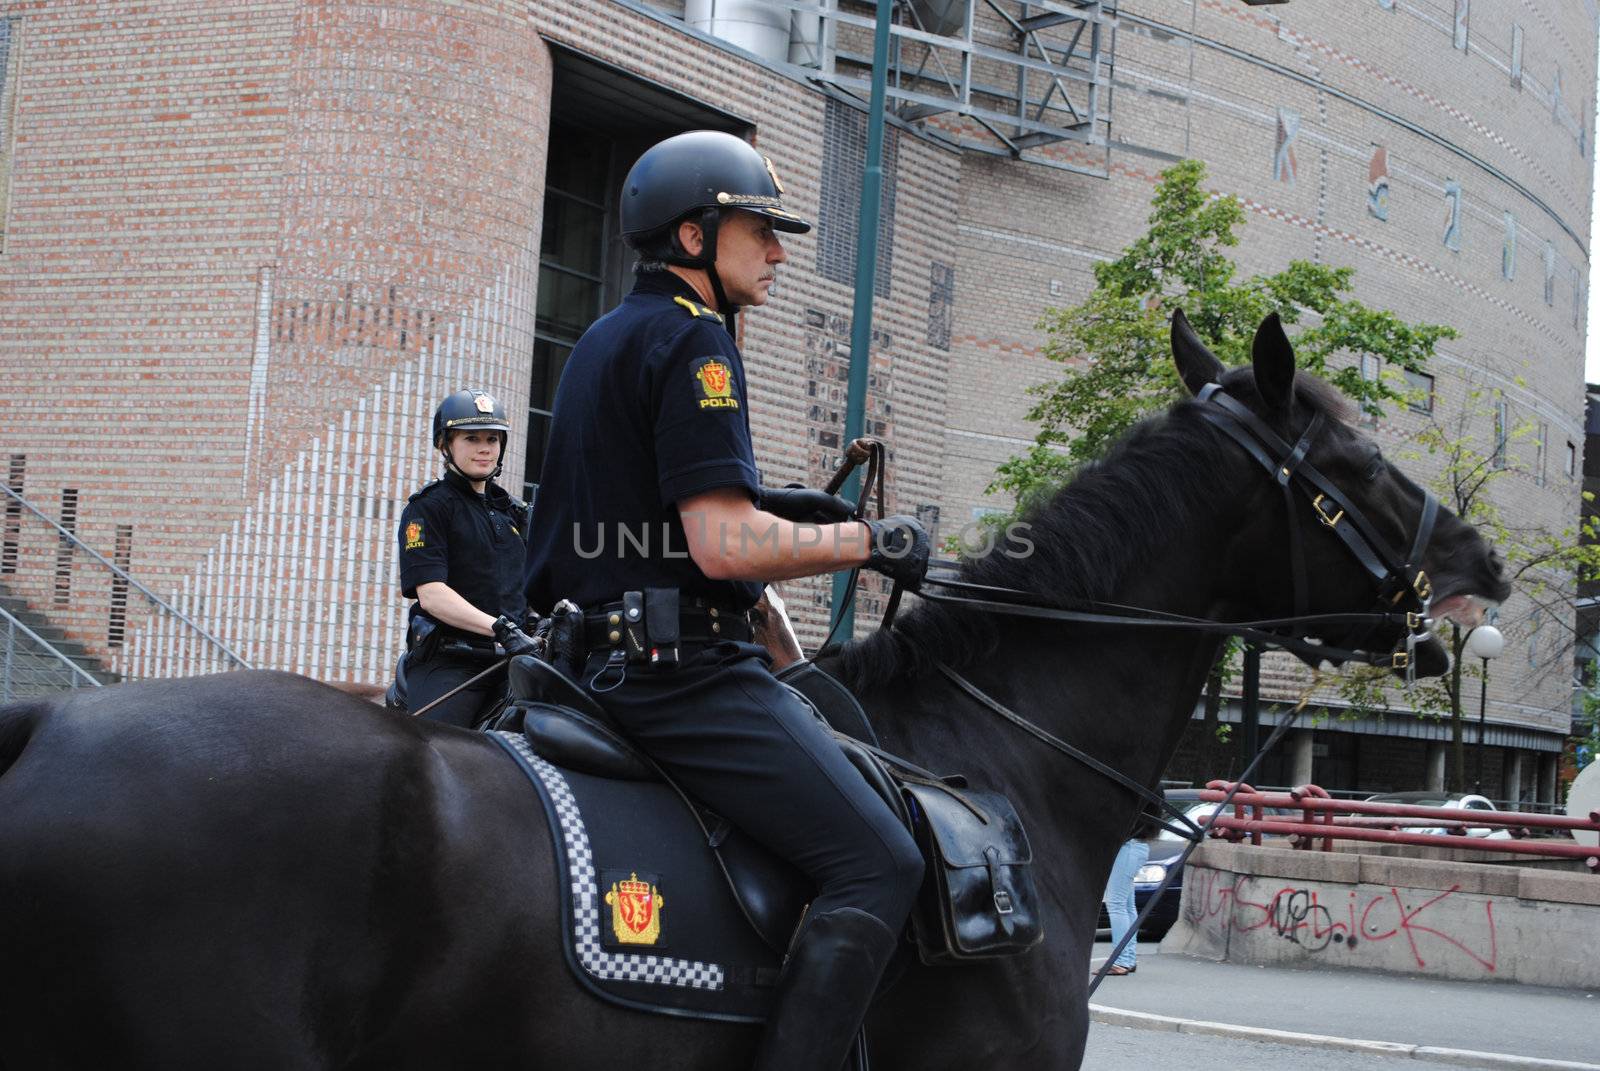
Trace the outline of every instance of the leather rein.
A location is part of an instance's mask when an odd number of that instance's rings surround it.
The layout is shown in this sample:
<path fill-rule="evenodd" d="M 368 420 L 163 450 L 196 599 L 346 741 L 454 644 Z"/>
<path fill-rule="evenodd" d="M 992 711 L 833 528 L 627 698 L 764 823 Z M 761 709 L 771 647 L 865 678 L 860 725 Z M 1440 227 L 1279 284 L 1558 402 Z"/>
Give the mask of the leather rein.
<path fill-rule="evenodd" d="M 1318 661 L 1328 659 L 1406 670 L 1409 680 L 1414 676 L 1414 647 L 1429 629 L 1427 611 L 1433 588 L 1420 565 L 1438 516 L 1438 499 L 1425 489 L 1422 511 L 1408 554 L 1399 555 L 1346 495 L 1306 460 L 1326 420 L 1319 411 L 1293 446 L 1214 382 L 1198 392 L 1199 415 L 1239 445 L 1282 489 L 1288 518 L 1294 615 L 1249 621 L 1221 621 L 1085 599 L 1076 610 L 1048 604 L 1032 591 L 973 583 L 950 576 L 928 575 L 917 593 L 926 601 L 1009 616 L 1121 627 L 1169 629 L 1238 636 Z M 1378 596 L 1372 611 L 1312 615 L 1305 613 L 1307 580 L 1298 499 L 1306 499 L 1321 525 L 1333 531 L 1374 581 Z M 980 706 L 1127 789 L 1188 829 L 1173 829 L 1190 840 L 1202 835 L 1202 829 L 1158 794 L 1016 713 L 941 661 L 930 659 L 941 674 Z M 851 443 L 844 462 L 827 487 L 836 493 L 853 467 L 866 460 L 869 472 L 852 515 L 863 518 L 870 493 L 876 492 L 879 516 L 883 513 L 883 443 L 860 438 Z M 1307 627 L 1328 625 L 1367 626 L 1349 648 L 1328 645 L 1304 635 Z M 1408 631 L 1402 646 L 1384 655 L 1358 646 L 1383 625 L 1402 625 Z M 903 591 L 896 583 L 879 628 L 890 629 Z M 857 575 L 852 574 L 846 598 L 853 594 Z"/>

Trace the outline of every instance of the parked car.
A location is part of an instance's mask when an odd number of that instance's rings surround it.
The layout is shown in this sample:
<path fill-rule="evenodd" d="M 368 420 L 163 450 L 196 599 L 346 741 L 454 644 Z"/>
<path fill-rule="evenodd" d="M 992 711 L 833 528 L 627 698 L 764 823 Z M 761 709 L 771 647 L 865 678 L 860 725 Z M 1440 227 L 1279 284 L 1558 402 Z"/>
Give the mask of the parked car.
<path fill-rule="evenodd" d="M 1484 796 L 1474 793 L 1450 793 L 1428 790 L 1378 794 L 1368 797 L 1368 802 L 1460 809 L 1468 811 L 1498 811 L 1493 802 Z M 1504 827 L 1467 827 L 1464 831 L 1466 836 L 1490 839 L 1510 839 L 1511 833 Z M 1403 831 L 1428 835 L 1446 835 L 1454 832 L 1449 827 L 1401 827 Z"/>

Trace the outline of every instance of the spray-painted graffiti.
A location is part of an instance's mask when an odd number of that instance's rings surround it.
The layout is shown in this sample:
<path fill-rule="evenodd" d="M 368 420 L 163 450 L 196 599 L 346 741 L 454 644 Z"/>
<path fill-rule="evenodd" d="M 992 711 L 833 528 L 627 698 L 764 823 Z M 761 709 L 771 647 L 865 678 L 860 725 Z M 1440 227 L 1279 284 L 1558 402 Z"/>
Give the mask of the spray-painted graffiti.
<path fill-rule="evenodd" d="M 1459 885 L 1436 893 L 1390 887 L 1386 893 L 1350 889 L 1341 894 L 1291 886 L 1274 887 L 1270 882 L 1198 867 L 1186 879 L 1184 917 L 1195 926 L 1217 926 L 1238 933 L 1267 932 L 1295 943 L 1308 952 L 1321 953 L 1333 949 L 1356 954 L 1363 946 L 1403 940 L 1417 969 L 1427 969 L 1428 957 L 1453 948 L 1491 974 L 1497 969 L 1497 945 L 1492 900 L 1476 904 L 1456 897 Z"/>

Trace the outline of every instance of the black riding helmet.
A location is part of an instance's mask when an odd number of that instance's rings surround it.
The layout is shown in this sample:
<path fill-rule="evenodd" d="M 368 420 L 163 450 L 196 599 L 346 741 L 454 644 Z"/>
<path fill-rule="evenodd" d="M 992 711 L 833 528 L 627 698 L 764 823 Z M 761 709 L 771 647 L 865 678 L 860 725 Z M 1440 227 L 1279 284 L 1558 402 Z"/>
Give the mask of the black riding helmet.
<path fill-rule="evenodd" d="M 732 311 L 715 268 L 717 227 L 723 210 L 740 209 L 768 218 L 775 229 L 791 233 L 807 233 L 812 224 L 781 206 L 783 189 L 771 161 L 740 138 L 719 131 L 701 130 L 673 136 L 648 149 L 633 165 L 624 183 L 621 201 L 622 234 L 627 244 L 648 259 L 707 270 L 719 305 L 732 328 Z M 677 240 L 677 225 L 690 218 L 702 227 L 704 246 L 700 256 L 690 256 Z"/>
<path fill-rule="evenodd" d="M 446 446 L 446 435 L 452 431 L 481 430 L 496 430 L 501 432 L 499 459 L 490 479 L 498 477 L 502 470 L 510 428 L 510 424 L 503 406 L 487 392 L 476 389 L 464 389 L 447 396 L 436 409 L 432 421 L 433 445 L 444 455 L 446 468 L 452 470 L 465 477 L 455 465 Z"/>

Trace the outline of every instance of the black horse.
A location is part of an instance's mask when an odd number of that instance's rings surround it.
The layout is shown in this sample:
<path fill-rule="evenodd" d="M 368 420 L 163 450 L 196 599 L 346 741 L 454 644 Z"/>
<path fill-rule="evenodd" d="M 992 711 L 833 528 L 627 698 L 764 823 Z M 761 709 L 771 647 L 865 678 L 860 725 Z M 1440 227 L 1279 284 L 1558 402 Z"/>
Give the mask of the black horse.
<path fill-rule="evenodd" d="M 290 674 L 255 672 L 109 688 L 0 709 L 0 1067 L 241 1068 L 737 1068 L 748 1064 L 754 1028 L 652 1016 L 603 1005 L 579 989 L 563 964 L 547 822 L 535 795 L 503 750 L 481 735 L 415 722 Z M 1206 633 L 1063 624 L 925 603 L 828 666 L 854 680 L 886 748 L 1010 795 L 1034 842 L 1047 938 L 1029 954 L 980 966 L 910 969 L 879 999 L 869 1025 L 879 1068 L 1075 1068 L 1088 1027 L 1084 995 L 1097 905 L 1116 849 L 1139 806 L 1134 796 L 989 713 L 930 667 L 943 661 L 1007 706 L 1143 784 L 1154 785 L 1186 722 L 1220 640 Z M 1228 621 L 1326 612 L 1370 609 L 1375 584 L 1350 551 L 1308 514 L 1290 522 L 1279 486 L 1201 411 L 1206 403 L 1187 401 L 1140 427 L 1030 518 L 1033 554 L 966 562 L 968 580 L 1028 590 L 1060 604 L 1089 599 Z M 1394 547 L 1411 545 L 1422 515 L 1424 492 L 1386 464 L 1322 383 L 1294 375 L 1292 353 L 1275 317 L 1257 335 L 1254 368 L 1225 371 L 1178 318 L 1174 354 L 1191 392 L 1214 380 L 1291 444 L 1322 413 L 1309 459 Z M 1471 596 L 1505 597 L 1498 560 L 1470 527 L 1442 512 L 1425 547 L 1436 611 L 1470 610 Z M 1290 523 L 1303 524 L 1304 594 L 1291 596 Z M 1385 651 L 1403 639 L 1404 626 L 1388 625 L 1361 646 Z M 1443 671 L 1444 655 L 1427 644 L 1417 651 L 1423 672 Z M 1319 636 L 1334 645 L 1357 641 L 1348 623 Z"/>

